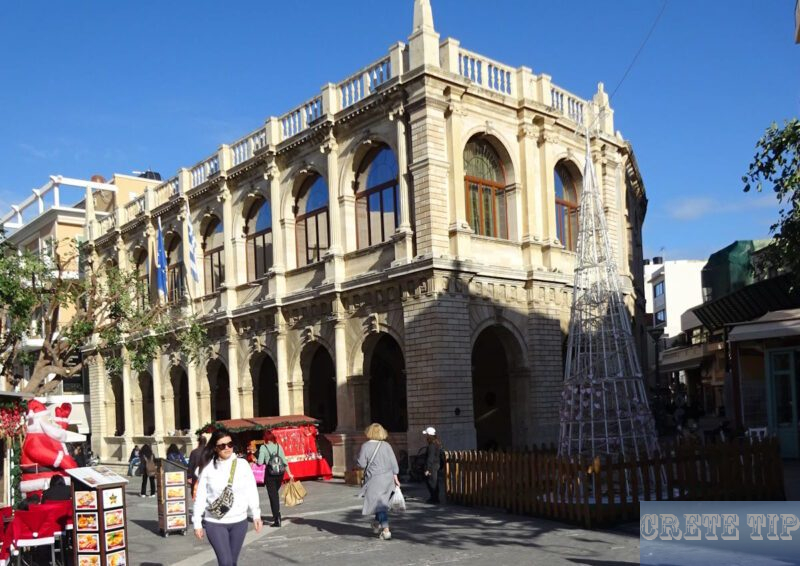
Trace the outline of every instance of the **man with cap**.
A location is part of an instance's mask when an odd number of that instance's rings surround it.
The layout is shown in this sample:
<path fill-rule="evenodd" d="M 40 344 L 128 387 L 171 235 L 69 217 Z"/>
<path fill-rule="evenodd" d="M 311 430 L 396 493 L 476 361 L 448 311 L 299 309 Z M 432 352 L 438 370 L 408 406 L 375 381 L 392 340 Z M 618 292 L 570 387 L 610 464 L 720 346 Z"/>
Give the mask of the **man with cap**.
<path fill-rule="evenodd" d="M 439 504 L 439 474 L 442 467 L 442 460 L 443 452 L 441 443 L 434 427 L 430 426 L 423 430 L 423 434 L 426 438 L 427 442 L 427 447 L 424 474 L 426 478 L 426 484 L 428 488 L 430 497 L 426 503 L 435 504 Z"/>

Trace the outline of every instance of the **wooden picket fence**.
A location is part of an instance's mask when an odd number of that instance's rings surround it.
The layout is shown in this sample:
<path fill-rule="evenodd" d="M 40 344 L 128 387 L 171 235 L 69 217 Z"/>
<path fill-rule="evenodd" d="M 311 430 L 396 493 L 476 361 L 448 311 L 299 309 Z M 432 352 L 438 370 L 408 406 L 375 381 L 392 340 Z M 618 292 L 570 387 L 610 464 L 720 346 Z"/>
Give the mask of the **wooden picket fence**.
<path fill-rule="evenodd" d="M 686 500 L 784 500 L 783 466 L 776 438 L 761 441 L 735 440 L 704 445 L 695 443 L 663 444 L 659 456 L 635 462 L 613 457 L 600 457 L 588 462 L 557 456 L 554 446 L 515 451 L 446 451 L 446 494 L 449 502 L 463 505 L 499 508 L 515 514 L 529 515 L 576 524 L 591 528 L 639 519 L 639 501 Z"/>

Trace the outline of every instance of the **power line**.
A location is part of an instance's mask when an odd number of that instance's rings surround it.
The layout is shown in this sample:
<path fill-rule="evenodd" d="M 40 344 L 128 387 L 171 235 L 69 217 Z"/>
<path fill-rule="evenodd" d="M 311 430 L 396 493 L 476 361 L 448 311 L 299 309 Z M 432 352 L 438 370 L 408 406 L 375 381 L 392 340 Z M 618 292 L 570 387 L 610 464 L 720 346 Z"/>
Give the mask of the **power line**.
<path fill-rule="evenodd" d="M 622 85 L 635 64 L 636 62 L 657 26 L 666 8 L 668 2 L 665 0 L 660 11 L 631 62 L 617 85 L 612 92 L 608 100 L 611 101 L 616 93 Z"/>

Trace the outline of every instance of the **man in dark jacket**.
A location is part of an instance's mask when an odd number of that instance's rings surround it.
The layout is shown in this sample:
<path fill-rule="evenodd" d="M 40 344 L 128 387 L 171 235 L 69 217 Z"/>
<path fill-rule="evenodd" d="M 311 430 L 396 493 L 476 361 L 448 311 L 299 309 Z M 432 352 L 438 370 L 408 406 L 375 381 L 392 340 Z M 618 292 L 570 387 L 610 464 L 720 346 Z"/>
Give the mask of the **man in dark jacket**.
<path fill-rule="evenodd" d="M 198 439 L 198 444 L 196 448 L 192 450 L 189 456 L 188 463 L 187 479 L 192 488 L 192 499 L 194 500 L 196 480 L 197 481 L 196 471 L 201 462 L 203 452 L 207 442 L 206 436 L 200 435 Z"/>
<path fill-rule="evenodd" d="M 437 504 L 440 502 L 439 497 L 439 474 L 442 464 L 441 462 L 443 453 L 441 443 L 437 436 L 436 431 L 434 427 L 427 427 L 423 432 L 428 444 L 427 445 L 425 468 L 424 472 L 430 496 L 426 503 Z"/>

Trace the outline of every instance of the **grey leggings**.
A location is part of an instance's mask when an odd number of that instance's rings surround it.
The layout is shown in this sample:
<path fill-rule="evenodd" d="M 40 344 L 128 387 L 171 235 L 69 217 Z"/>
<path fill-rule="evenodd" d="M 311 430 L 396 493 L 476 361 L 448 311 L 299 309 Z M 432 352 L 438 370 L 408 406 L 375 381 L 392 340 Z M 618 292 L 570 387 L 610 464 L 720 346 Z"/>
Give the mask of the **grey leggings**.
<path fill-rule="evenodd" d="M 203 525 L 205 529 L 209 541 L 216 555 L 219 566 L 236 566 L 239 554 L 241 550 L 247 530 L 247 519 L 237 523 L 217 523 L 209 521 L 203 521 Z"/>

